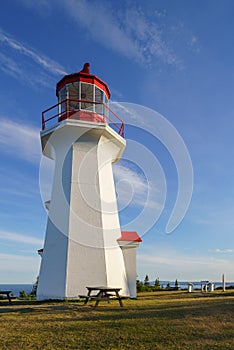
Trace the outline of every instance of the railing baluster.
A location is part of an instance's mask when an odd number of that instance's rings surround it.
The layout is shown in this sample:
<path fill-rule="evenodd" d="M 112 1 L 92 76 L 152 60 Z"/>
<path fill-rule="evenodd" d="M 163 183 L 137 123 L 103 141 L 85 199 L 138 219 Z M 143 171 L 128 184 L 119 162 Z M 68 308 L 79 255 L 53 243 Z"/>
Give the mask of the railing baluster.
<path fill-rule="evenodd" d="M 45 125 L 44 112 L 42 112 L 42 130 L 46 129 L 45 128 Z"/>
<path fill-rule="evenodd" d="M 70 117 L 70 113 L 71 111 L 69 107 L 70 103 L 70 101 L 73 101 L 79 103 L 87 103 L 95 105 L 102 105 L 102 110 L 103 114 L 102 115 L 105 122 L 113 125 L 117 130 L 118 134 L 124 137 L 124 124 L 123 120 L 104 103 L 100 102 L 94 102 L 87 100 L 66 99 L 51 107 L 42 112 L 42 130 L 46 129 L 46 124 L 57 117 L 58 119 L 64 116 L 65 114 L 65 119 L 67 119 Z M 62 108 L 59 108 L 60 112 L 46 119 L 45 118 L 46 113 L 47 113 L 54 109 L 60 107 Z M 65 110 L 63 114 L 62 105 L 65 104 Z M 115 116 L 116 121 L 111 119 L 110 116 L 111 114 L 114 118 Z M 80 111 L 86 111 L 83 109 L 77 109 Z M 90 113 L 89 109 L 86 113 Z M 109 111 L 109 115 L 107 115 L 107 111 Z M 92 113 L 96 114 L 100 113 L 96 113 L 92 112 Z"/>
<path fill-rule="evenodd" d="M 69 99 L 67 99 L 66 102 L 66 120 L 69 116 Z"/>

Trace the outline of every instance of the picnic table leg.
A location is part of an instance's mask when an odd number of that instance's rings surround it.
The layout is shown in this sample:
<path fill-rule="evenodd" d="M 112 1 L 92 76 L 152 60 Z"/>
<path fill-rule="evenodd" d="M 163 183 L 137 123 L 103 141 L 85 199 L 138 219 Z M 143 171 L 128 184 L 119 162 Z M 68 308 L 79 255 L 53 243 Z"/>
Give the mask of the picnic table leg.
<path fill-rule="evenodd" d="M 105 292 L 101 291 L 97 294 L 97 298 L 100 298 L 98 299 L 96 301 L 94 307 L 95 309 L 98 305 L 100 300 L 101 297 L 102 298 L 104 293 Z"/>
<path fill-rule="evenodd" d="M 94 307 L 95 309 L 98 305 L 100 300 L 96 300 Z"/>
<path fill-rule="evenodd" d="M 90 289 L 85 300 L 84 305 L 88 303 L 90 294 L 91 294 L 91 293 Z"/>
<path fill-rule="evenodd" d="M 7 293 L 8 301 L 9 299 L 9 304 L 13 305 L 12 304 L 12 302 L 11 298 L 10 293 Z"/>
<path fill-rule="evenodd" d="M 117 298 L 119 301 L 120 306 L 123 307 L 123 303 L 121 298 L 117 290 L 116 293 Z"/>

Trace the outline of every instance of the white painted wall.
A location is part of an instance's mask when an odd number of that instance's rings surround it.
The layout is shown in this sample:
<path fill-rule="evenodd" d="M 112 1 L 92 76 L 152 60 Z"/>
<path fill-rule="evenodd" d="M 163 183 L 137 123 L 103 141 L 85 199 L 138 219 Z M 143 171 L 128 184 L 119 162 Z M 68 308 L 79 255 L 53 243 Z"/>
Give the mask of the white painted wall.
<path fill-rule="evenodd" d="M 131 298 L 135 298 L 136 296 L 136 250 L 139 246 L 139 242 L 128 242 L 124 241 L 124 242 L 119 241 L 119 243 L 121 247 L 124 259 L 125 266 L 126 270 L 126 276 L 128 285 L 129 293 L 129 294 Z"/>
<path fill-rule="evenodd" d="M 76 120 L 65 120 L 53 128 L 41 133 L 42 146 L 44 155 L 55 159 L 55 172 L 47 226 L 45 243 L 39 277 L 37 300 L 52 299 L 77 298 L 78 294 L 86 293 L 86 286 L 93 285 L 103 285 L 114 286 L 122 288 L 122 294 L 129 295 L 129 291 L 124 259 L 121 249 L 116 240 L 121 236 L 112 169 L 111 163 L 118 160 L 121 156 L 126 144 L 125 140 L 116 133 L 107 125 L 98 123 L 88 123 Z"/>

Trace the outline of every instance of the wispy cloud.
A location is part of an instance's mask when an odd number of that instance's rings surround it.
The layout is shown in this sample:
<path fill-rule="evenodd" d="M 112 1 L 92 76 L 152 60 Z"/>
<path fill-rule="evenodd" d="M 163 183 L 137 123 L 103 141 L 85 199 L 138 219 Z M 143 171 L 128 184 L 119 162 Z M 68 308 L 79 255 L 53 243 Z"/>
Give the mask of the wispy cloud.
<path fill-rule="evenodd" d="M 198 37 L 194 35 L 191 35 L 191 37 L 189 41 L 189 48 L 193 51 L 191 52 L 198 53 L 200 52 L 200 47 Z"/>
<path fill-rule="evenodd" d="M 209 249 L 209 252 L 218 253 L 234 253 L 234 249 L 222 249 L 218 248 L 216 249 Z"/>
<path fill-rule="evenodd" d="M 20 283 L 18 284 L 27 283 L 33 283 L 35 280 L 38 273 L 38 267 L 40 260 L 35 251 L 35 256 L 26 256 L 18 254 L 10 254 L 0 253 L 0 265 L 1 279 L 1 283 L 7 283 L 5 284 L 14 283 Z"/>
<path fill-rule="evenodd" d="M 34 245 L 39 246 L 43 244 L 43 240 L 30 236 L 28 236 L 13 232 L 11 232 L 0 230 L 0 239 L 2 240 L 11 241 L 17 243 L 22 243 L 30 245 Z"/>
<path fill-rule="evenodd" d="M 183 280 L 200 280 L 204 279 L 215 280 L 219 279 L 224 271 L 228 274 L 229 278 L 233 279 L 233 261 L 222 258 L 215 258 L 210 255 L 206 255 L 186 254 L 184 251 L 171 248 L 165 249 L 165 247 L 155 248 L 144 246 L 144 252 L 139 251 L 138 256 L 140 268 L 143 271 L 142 276 L 145 273 L 149 273 L 151 279 L 155 277 L 155 267 L 157 272 L 157 276 L 164 276 L 161 278 L 172 280 L 176 278 Z"/>
<path fill-rule="evenodd" d="M 16 51 L 17 51 L 23 55 L 24 55 L 31 58 L 34 62 L 38 63 L 39 65 L 47 70 L 51 73 L 57 75 L 55 74 L 59 74 L 63 75 L 66 74 L 66 73 L 60 65 L 54 61 L 42 55 L 40 55 L 31 49 L 27 48 L 26 46 L 12 38 L 9 34 L 7 34 L 2 31 L 0 31 L 0 42 L 4 43 Z"/>
<path fill-rule="evenodd" d="M 15 39 L 8 33 L 7 33 L 0 28 L 0 69 L 5 73 L 19 79 L 23 82 L 25 81 L 33 86 L 37 84 L 45 86 L 50 86 L 54 83 L 53 78 L 59 75 L 65 75 L 66 73 L 65 69 L 59 64 L 55 61 L 51 59 L 46 56 L 39 53 L 35 50 L 29 47 L 25 44 Z"/>
<path fill-rule="evenodd" d="M 1 151 L 14 155 L 16 157 L 26 160 L 30 162 L 38 162 L 40 158 L 41 154 L 40 146 L 39 131 L 37 128 L 12 121 L 8 119 L 4 118 L 0 118 L 1 125 L 0 132 L 0 147 Z"/>
<path fill-rule="evenodd" d="M 182 64 L 172 49 L 163 37 L 163 30 L 157 25 L 158 13 L 156 12 L 150 16 L 140 8 L 132 5 L 118 10 L 118 11 L 107 2 L 82 0 L 78 1 L 74 0 L 62 0 L 63 5 L 73 19 L 81 26 L 87 30 L 92 37 L 102 45 L 119 53 L 130 59 L 142 64 L 149 64 L 159 59 L 164 63 L 178 67 Z"/>
<path fill-rule="evenodd" d="M 149 191 L 153 191 L 151 184 L 147 181 L 146 177 L 134 167 L 130 167 L 125 165 L 116 164 L 113 168 L 117 190 L 118 197 L 118 201 L 121 206 L 125 205 L 127 203 L 133 206 L 142 206 L 146 205 L 147 207 L 154 208 L 161 210 L 162 204 L 156 201 L 157 200 L 148 199 Z"/>
<path fill-rule="evenodd" d="M 147 192 L 148 190 L 148 185 L 146 180 L 143 175 L 134 170 L 122 165 L 116 165 L 114 168 L 114 173 L 117 180 L 117 181 L 121 181 L 123 180 L 128 182 L 136 189 L 139 194 L 143 194 Z"/>
<path fill-rule="evenodd" d="M 20 4 L 25 6 L 27 8 L 35 11 L 38 12 L 41 16 L 45 17 L 49 15 L 51 11 L 51 0 L 39 0 L 35 1 L 27 0 L 16 0 L 21 3 Z"/>

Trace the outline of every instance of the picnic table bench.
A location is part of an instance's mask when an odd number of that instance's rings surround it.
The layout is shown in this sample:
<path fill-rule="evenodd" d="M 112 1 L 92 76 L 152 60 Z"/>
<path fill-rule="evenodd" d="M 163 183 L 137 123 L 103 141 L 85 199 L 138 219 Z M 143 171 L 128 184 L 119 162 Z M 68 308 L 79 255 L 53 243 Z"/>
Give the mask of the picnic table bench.
<path fill-rule="evenodd" d="M 88 294 L 86 295 L 79 295 L 79 298 L 84 299 L 85 299 L 84 304 L 87 304 L 89 300 L 95 300 L 96 302 L 94 306 L 95 309 L 98 305 L 100 301 L 104 301 L 105 300 L 109 302 L 112 299 L 118 300 L 121 307 L 123 307 L 122 297 L 119 294 L 119 290 L 120 292 L 121 288 L 117 288 L 101 286 L 97 286 L 99 287 L 86 287 L 88 291 Z M 91 293 L 93 292 L 95 291 L 98 293 L 94 295 Z"/>
<path fill-rule="evenodd" d="M 11 291 L 0 291 L 0 295 L 6 295 L 8 299 L 10 304 L 12 304 L 11 296 L 9 295 L 13 292 Z"/>

